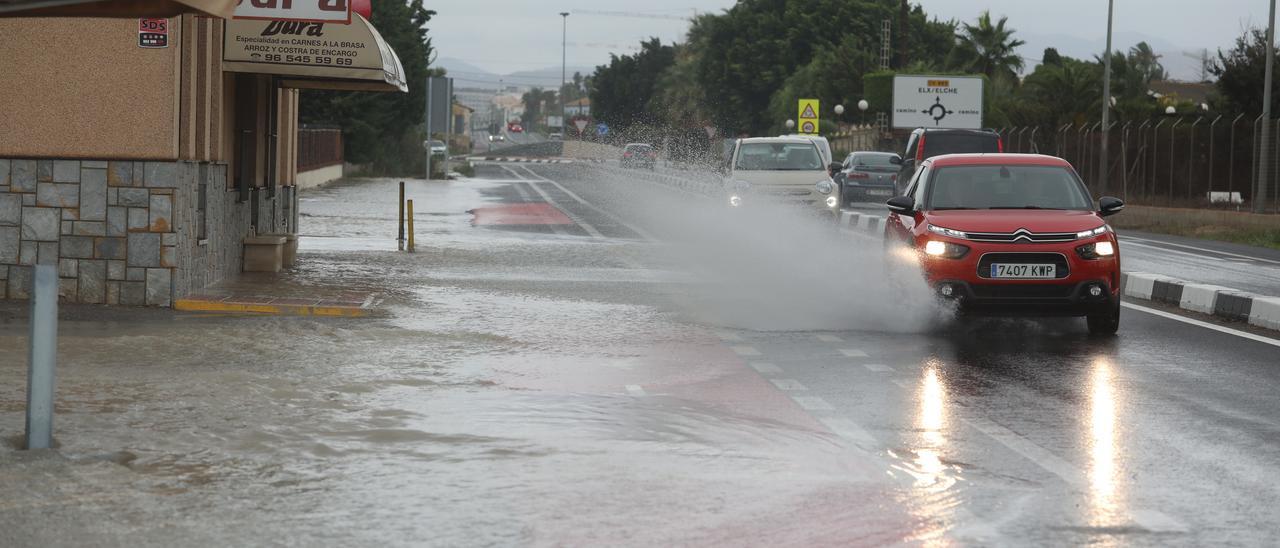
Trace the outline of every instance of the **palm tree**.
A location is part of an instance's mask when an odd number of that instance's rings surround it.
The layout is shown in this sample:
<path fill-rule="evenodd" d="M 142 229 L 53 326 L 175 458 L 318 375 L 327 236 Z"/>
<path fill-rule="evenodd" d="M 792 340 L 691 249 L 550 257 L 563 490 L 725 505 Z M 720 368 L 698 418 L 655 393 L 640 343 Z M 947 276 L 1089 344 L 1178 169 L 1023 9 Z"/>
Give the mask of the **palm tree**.
<path fill-rule="evenodd" d="M 1161 56 L 1155 53 L 1149 44 L 1144 41 L 1139 43 L 1130 49 L 1129 56 L 1131 62 L 1147 82 L 1154 80 L 1163 80 L 1167 78 L 1164 68 L 1158 61 Z"/>
<path fill-rule="evenodd" d="M 970 72 L 979 72 L 994 78 L 998 76 L 1015 77 L 1024 66 L 1023 59 L 1014 52 L 1024 41 L 1012 38 L 1015 29 L 1006 28 L 1007 17 L 1001 17 L 999 21 L 993 25 L 989 11 L 980 14 L 976 25 L 962 23 L 962 31 L 956 35 L 956 44 L 948 63 L 951 67 Z"/>

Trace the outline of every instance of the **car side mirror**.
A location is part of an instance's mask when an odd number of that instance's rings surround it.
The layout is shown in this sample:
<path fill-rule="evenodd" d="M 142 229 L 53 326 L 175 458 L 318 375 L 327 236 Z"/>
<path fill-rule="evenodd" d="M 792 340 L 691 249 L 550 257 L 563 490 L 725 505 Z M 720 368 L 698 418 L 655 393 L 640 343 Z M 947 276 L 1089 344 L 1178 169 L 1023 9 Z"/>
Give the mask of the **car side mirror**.
<path fill-rule="evenodd" d="M 1105 196 L 1099 199 L 1099 213 L 1104 217 L 1116 214 L 1123 210 L 1125 205 L 1123 201 L 1113 197 Z"/>
<path fill-rule="evenodd" d="M 890 158 L 890 163 L 894 164 L 895 165 L 902 165 L 904 162 L 902 158 L 898 156 L 894 156 Z"/>
<path fill-rule="evenodd" d="M 900 215 L 912 215 L 914 212 L 914 199 L 908 196 L 897 196 L 887 201 L 886 204 L 889 210 Z"/>

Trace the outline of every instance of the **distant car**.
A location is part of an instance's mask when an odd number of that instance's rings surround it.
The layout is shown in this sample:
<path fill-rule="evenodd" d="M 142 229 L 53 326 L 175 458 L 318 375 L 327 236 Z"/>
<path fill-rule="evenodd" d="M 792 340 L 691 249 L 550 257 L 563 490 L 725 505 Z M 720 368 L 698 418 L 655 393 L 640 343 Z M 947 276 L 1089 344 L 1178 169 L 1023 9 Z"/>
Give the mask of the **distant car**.
<path fill-rule="evenodd" d="M 433 155 L 439 154 L 442 155 L 447 154 L 447 145 L 443 141 L 437 140 L 431 140 L 429 143 L 430 153 Z"/>
<path fill-rule="evenodd" d="M 792 137 L 741 138 L 735 142 L 725 182 L 725 191 L 728 205 L 733 208 L 750 207 L 753 202 L 760 201 L 799 205 L 833 218 L 837 217 L 839 202 L 837 188 L 828 173 L 818 147 L 812 139 Z"/>
<path fill-rule="evenodd" d="M 900 189 L 911 180 L 923 161 L 933 157 L 948 154 L 973 153 L 1003 153 L 1003 143 L 1001 137 L 992 130 L 948 129 L 917 128 L 910 134 L 904 154 L 900 158 L 901 165 L 897 180 Z"/>
<path fill-rule="evenodd" d="M 857 202 L 881 202 L 896 195 L 896 182 L 899 166 L 895 161 L 901 159 L 896 153 L 863 151 L 849 154 L 844 161 L 840 170 L 833 178 L 841 189 L 842 203 L 848 205 Z"/>
<path fill-rule="evenodd" d="M 505 136 L 499 133 L 500 134 L 489 134 L 489 142 L 505 142 Z"/>
<path fill-rule="evenodd" d="M 509 122 L 507 125 L 507 131 L 511 133 L 522 133 L 524 130 L 521 124 L 517 122 Z"/>
<path fill-rule="evenodd" d="M 641 143 L 633 143 L 625 145 L 620 162 L 621 167 L 643 167 L 651 170 L 655 168 L 657 157 L 657 152 L 652 145 Z"/>
<path fill-rule="evenodd" d="M 556 132 L 558 133 L 552 133 L 548 135 L 549 140 L 558 141 L 563 140 L 563 135 L 564 134 Z"/>
<path fill-rule="evenodd" d="M 1057 157 L 1025 154 L 953 154 L 924 160 L 905 195 L 890 199 L 884 238 L 886 247 L 901 246 L 915 251 L 928 285 L 939 298 L 957 302 L 962 312 L 980 315 L 1085 316 L 1091 334 L 1108 335 L 1117 332 L 1120 318 L 1120 251 L 1117 238 L 1104 218 L 1123 210 L 1123 201 L 1105 196 L 1095 205 L 1090 193 L 1069 163 Z"/>
<path fill-rule="evenodd" d="M 834 161 L 832 150 L 829 141 L 824 137 L 812 134 L 793 134 L 780 136 L 791 138 L 801 138 L 811 140 L 819 149 L 824 165 L 828 166 L 829 175 L 834 176 L 839 170 L 838 164 Z"/>

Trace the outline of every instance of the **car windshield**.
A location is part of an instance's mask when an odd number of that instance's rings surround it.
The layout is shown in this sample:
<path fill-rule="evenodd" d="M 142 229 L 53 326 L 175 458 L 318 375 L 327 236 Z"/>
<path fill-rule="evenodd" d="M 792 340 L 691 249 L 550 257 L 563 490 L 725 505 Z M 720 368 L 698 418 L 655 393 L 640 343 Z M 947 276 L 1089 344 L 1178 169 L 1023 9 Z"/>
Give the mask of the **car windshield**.
<path fill-rule="evenodd" d="M 437 140 L 433 140 L 429 143 L 434 147 L 442 147 L 444 146 L 444 142 Z"/>
<path fill-rule="evenodd" d="M 923 154 L 926 159 L 947 154 L 968 153 L 999 153 L 998 137 L 994 134 L 930 132 L 924 134 L 925 141 Z"/>
<path fill-rule="evenodd" d="M 1092 202 L 1082 185 L 1073 173 L 1065 167 L 1051 166 L 984 165 L 980 166 L 955 166 L 934 168 L 934 173 L 930 182 L 927 210 L 964 209 L 1035 209 L 1092 210 Z"/>
<path fill-rule="evenodd" d="M 820 157 L 815 146 L 807 143 L 747 143 L 742 145 L 735 169 L 746 170 L 819 170 L 823 169 Z"/>
<path fill-rule="evenodd" d="M 899 166 L 891 162 L 895 155 L 889 154 L 854 154 L 851 165 L 856 168 L 867 169 L 877 171 L 897 171 Z"/>

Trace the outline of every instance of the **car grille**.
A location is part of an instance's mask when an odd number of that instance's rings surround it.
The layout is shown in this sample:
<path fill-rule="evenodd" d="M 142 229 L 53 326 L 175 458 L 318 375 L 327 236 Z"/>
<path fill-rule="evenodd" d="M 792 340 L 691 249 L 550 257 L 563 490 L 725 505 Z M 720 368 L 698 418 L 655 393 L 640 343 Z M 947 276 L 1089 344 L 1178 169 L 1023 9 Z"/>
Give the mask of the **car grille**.
<path fill-rule="evenodd" d="M 971 288 L 975 298 L 992 300 L 1005 299 L 1066 299 L 1070 297 L 1074 287 L 1069 284 L 1009 284 L 1007 285 L 973 285 Z"/>
<path fill-rule="evenodd" d="M 810 197 L 811 191 L 806 188 L 793 189 L 783 188 L 760 188 L 755 190 L 763 195 L 771 196 L 794 197 Z"/>
<path fill-rule="evenodd" d="M 1076 233 L 1034 233 L 1022 228 L 1010 233 L 993 233 L 967 232 L 968 239 L 975 241 L 999 243 L 1042 243 L 1067 242 L 1077 240 Z"/>
<path fill-rule="evenodd" d="M 990 279 L 991 264 L 996 263 L 1041 264 L 1056 264 L 1056 279 L 1067 278 L 1070 274 L 1070 267 L 1065 255 L 1058 253 L 987 253 L 982 256 L 978 262 L 977 273 L 980 278 Z"/>

